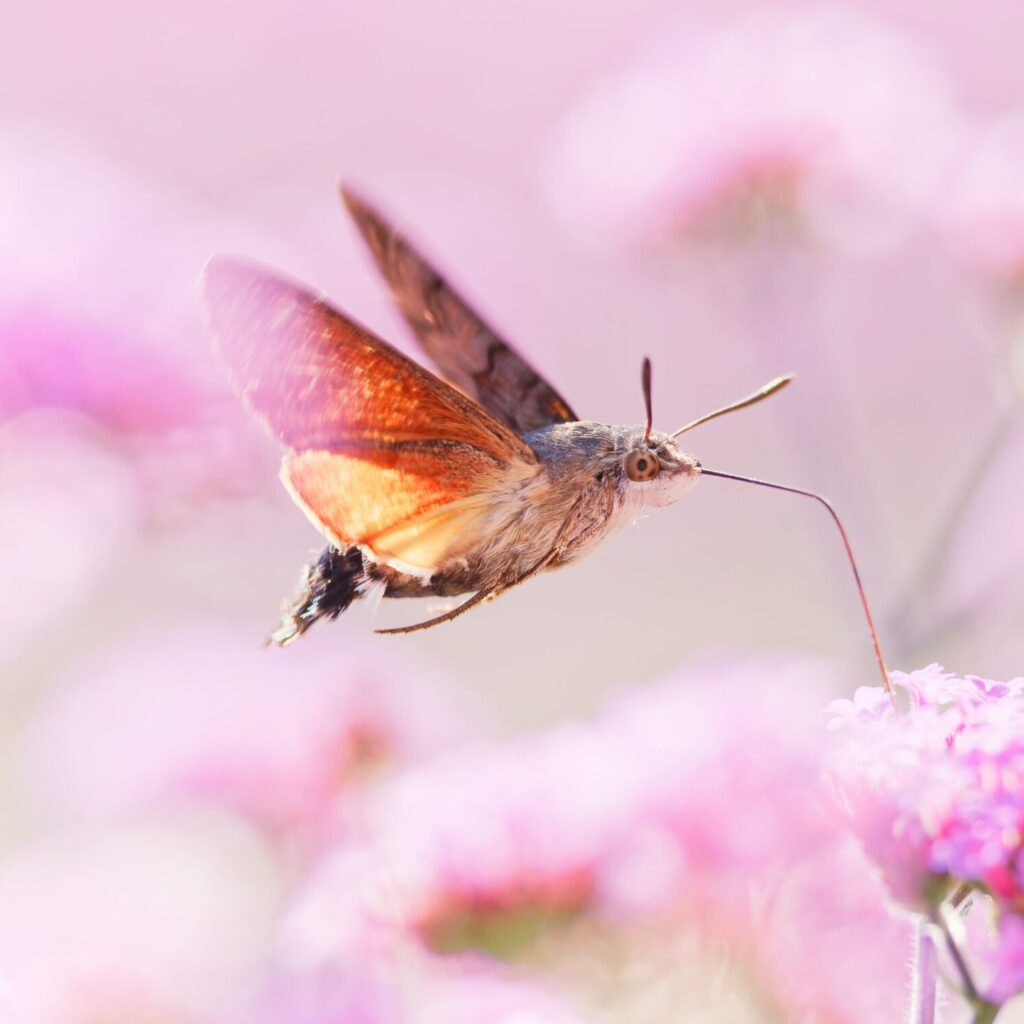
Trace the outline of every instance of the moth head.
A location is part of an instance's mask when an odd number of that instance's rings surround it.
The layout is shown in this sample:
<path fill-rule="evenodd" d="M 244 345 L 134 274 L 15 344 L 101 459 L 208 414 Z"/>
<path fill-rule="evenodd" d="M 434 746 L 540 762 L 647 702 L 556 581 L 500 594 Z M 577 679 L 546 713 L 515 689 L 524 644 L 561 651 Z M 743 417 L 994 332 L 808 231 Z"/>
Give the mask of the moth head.
<path fill-rule="evenodd" d="M 628 439 L 627 449 L 621 457 L 621 471 L 628 489 L 645 505 L 662 506 L 673 503 L 695 484 L 700 472 L 700 463 L 690 455 L 681 451 L 668 435 L 645 431 L 642 435 L 635 434 Z"/>
<path fill-rule="evenodd" d="M 696 482 L 701 470 L 700 462 L 680 450 L 674 441 L 680 434 L 719 416 L 753 404 L 774 393 L 786 385 L 792 377 L 780 377 L 770 382 L 754 394 L 688 423 L 670 435 L 660 434 L 652 430 L 653 424 L 651 378 L 651 361 L 645 357 L 642 367 L 642 385 L 646 411 L 646 424 L 642 434 L 637 431 L 629 437 L 621 468 L 629 488 L 637 490 L 636 496 L 649 505 L 666 505 L 676 500 Z"/>

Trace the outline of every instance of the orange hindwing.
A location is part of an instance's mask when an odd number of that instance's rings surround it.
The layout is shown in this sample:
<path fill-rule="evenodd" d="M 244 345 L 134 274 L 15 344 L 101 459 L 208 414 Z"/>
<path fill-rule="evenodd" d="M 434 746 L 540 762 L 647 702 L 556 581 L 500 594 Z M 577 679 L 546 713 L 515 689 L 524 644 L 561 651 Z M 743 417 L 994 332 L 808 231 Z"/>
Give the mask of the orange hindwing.
<path fill-rule="evenodd" d="M 428 574 L 446 558 L 455 557 L 471 546 L 493 500 L 512 483 L 538 473 L 538 458 L 525 441 L 470 398 L 441 381 L 310 292 L 252 264 L 220 259 L 211 262 L 204 279 L 204 297 L 217 342 L 239 393 L 272 433 L 292 450 L 283 462 L 282 475 L 295 498 L 322 532 L 337 544 L 358 544 L 378 558 L 406 570 Z"/>

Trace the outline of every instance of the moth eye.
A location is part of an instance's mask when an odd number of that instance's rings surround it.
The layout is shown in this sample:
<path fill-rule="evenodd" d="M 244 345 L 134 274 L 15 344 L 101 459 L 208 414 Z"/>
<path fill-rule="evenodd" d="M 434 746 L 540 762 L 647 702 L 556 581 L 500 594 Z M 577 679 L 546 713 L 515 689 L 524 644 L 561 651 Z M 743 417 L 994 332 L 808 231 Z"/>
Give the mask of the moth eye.
<path fill-rule="evenodd" d="M 638 482 L 648 481 L 657 476 L 660 470 L 660 463 L 656 455 L 646 448 L 638 448 L 629 453 L 625 459 L 624 466 L 627 476 L 632 480 Z"/>

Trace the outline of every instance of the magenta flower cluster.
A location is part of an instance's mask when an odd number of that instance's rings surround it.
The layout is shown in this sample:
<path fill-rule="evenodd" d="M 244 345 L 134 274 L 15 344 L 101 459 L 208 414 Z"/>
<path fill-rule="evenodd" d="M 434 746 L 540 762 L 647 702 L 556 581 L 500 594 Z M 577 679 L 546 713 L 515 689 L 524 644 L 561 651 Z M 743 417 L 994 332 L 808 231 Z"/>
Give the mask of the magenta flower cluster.
<path fill-rule="evenodd" d="M 896 701 L 881 688 L 860 687 L 852 700 L 839 700 L 830 705 L 831 726 L 840 732 L 840 742 L 831 755 L 830 771 L 837 793 L 864 848 L 879 869 L 893 898 L 911 910 L 929 914 L 960 885 L 967 884 L 993 899 L 999 934 L 986 993 L 999 1003 L 1024 987 L 1024 679 L 996 682 L 972 676 L 957 677 L 935 665 L 909 674 L 893 673 Z"/>

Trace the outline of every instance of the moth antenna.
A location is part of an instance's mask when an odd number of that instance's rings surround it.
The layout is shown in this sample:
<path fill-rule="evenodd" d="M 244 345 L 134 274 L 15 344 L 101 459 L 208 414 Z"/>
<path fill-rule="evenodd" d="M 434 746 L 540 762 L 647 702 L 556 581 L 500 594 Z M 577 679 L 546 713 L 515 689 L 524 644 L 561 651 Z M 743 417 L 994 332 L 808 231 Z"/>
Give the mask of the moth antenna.
<path fill-rule="evenodd" d="M 853 574 L 866 621 L 876 661 L 885 687 L 890 696 L 895 699 L 870 607 L 847 533 L 836 511 L 828 499 L 817 493 L 790 486 L 741 475 L 710 470 L 702 467 L 701 475 L 734 480 L 810 498 L 821 504 L 828 512 L 838 528 Z"/>
<path fill-rule="evenodd" d="M 702 424 L 721 416 L 757 403 L 770 396 L 783 388 L 793 380 L 793 374 L 778 377 L 769 382 L 757 391 L 746 397 L 694 420 L 680 428 L 670 435 L 672 439 Z"/>
<path fill-rule="evenodd" d="M 645 356 L 642 365 L 642 387 L 646 410 L 646 429 L 644 439 L 645 444 L 649 444 L 653 423 L 652 400 L 652 366 L 650 358 Z"/>

